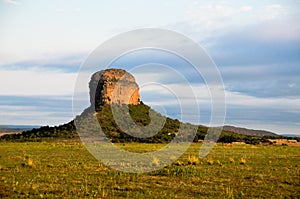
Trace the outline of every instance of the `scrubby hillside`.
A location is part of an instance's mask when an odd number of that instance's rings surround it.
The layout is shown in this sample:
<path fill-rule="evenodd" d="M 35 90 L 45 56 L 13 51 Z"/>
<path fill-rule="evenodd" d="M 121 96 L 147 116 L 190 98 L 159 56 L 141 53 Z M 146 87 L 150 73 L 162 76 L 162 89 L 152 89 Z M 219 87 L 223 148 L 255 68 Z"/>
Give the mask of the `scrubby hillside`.
<path fill-rule="evenodd" d="M 96 116 L 101 127 L 106 136 L 113 142 L 147 142 L 156 143 L 169 142 L 175 135 L 178 130 L 180 123 L 178 120 L 174 120 L 161 115 L 153 110 L 153 112 L 163 119 L 165 119 L 165 124 L 161 130 L 154 136 L 149 138 L 139 138 L 131 136 L 123 132 L 118 126 L 115 122 L 110 105 L 102 105 L 97 112 L 91 111 L 91 108 L 87 108 L 80 116 L 77 116 L 83 124 L 79 125 L 86 131 L 95 131 L 95 126 L 96 125 L 92 124 L 91 118 Z M 58 126 L 51 127 L 45 126 L 20 133 L 11 135 L 5 135 L 1 137 L 1 140 L 38 140 L 44 138 L 60 138 L 64 139 L 69 138 L 77 138 L 79 137 L 76 131 L 74 120 L 70 121 L 72 122 Z M 150 107 L 143 104 L 137 105 L 129 105 L 129 109 L 130 115 L 133 120 L 137 125 L 144 126 L 148 125 L 150 123 L 150 119 L 149 115 Z M 200 131 L 203 138 L 207 130 L 207 127 L 199 127 L 199 133 Z"/>
<path fill-rule="evenodd" d="M 91 124 L 90 118 L 96 116 L 101 127 L 106 136 L 113 142 L 133 142 L 156 143 L 166 143 L 170 142 L 178 131 L 180 123 L 177 119 L 173 119 L 163 116 L 152 110 L 154 114 L 155 114 L 163 120 L 165 119 L 165 123 L 162 129 L 156 134 L 148 138 L 140 138 L 129 135 L 123 132 L 116 123 L 112 113 L 110 105 L 102 105 L 96 113 L 91 111 L 91 108 L 86 109 L 81 115 L 76 117 L 81 117 L 80 121 L 84 123 L 81 126 L 87 131 L 94 131 L 94 125 Z M 58 126 L 51 127 L 47 126 L 22 132 L 22 133 L 7 135 L 0 137 L 1 140 L 38 141 L 51 138 L 52 139 L 70 139 L 79 138 L 75 128 L 74 119 L 71 122 Z M 142 126 L 147 126 L 150 122 L 149 112 L 152 108 L 142 103 L 138 105 L 129 105 L 129 113 L 135 124 Z M 246 135 L 241 135 L 228 131 L 223 130 L 218 142 L 223 142 L 227 143 L 241 141 L 256 144 L 263 141 L 267 143 L 267 140 L 261 137 Z M 194 142 L 198 142 L 199 140 L 203 140 L 207 132 L 208 127 L 200 125 L 201 126 L 197 126 L 197 133 L 194 138 Z"/>

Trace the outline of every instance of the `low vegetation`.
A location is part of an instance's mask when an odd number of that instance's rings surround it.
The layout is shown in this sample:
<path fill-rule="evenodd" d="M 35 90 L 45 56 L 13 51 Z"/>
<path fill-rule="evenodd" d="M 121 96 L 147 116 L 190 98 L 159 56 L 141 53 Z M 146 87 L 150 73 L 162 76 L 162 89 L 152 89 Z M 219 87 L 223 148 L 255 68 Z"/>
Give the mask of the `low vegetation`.
<path fill-rule="evenodd" d="M 299 176 L 300 147 L 282 146 L 226 145 L 219 144 L 203 159 L 197 158 L 201 144 L 197 143 L 191 145 L 187 152 L 172 164 L 159 170 L 147 173 L 131 174 L 110 169 L 94 158 L 84 147 L 82 143 L 74 141 L 63 142 L 59 141 L 43 142 L 0 142 L 0 198 L 298 198 L 300 189 Z M 116 143 L 120 147 L 129 151 L 151 151 L 163 146 L 165 144 L 152 144 L 132 143 L 120 144 Z M 158 160 L 154 158 L 151 164 L 159 164 Z"/>

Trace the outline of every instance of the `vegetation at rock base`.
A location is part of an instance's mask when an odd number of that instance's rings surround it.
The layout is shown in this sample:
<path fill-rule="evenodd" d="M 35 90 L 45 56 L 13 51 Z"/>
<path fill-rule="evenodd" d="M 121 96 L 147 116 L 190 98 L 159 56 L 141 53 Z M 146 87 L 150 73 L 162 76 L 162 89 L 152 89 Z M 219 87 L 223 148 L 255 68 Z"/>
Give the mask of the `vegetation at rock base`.
<path fill-rule="evenodd" d="M 146 138 L 141 138 L 127 134 L 119 128 L 119 124 L 116 124 L 111 105 L 103 105 L 97 108 L 96 116 L 101 127 L 106 136 L 113 142 L 132 142 L 155 143 L 168 143 L 173 139 L 178 132 L 181 123 L 176 119 L 172 119 L 161 115 L 153 110 L 148 106 L 142 103 L 138 105 L 128 105 L 130 116 L 137 126 L 145 126 L 149 124 L 151 120 L 149 114 L 151 110 L 158 119 L 165 120 L 165 124 L 161 130 L 153 136 Z M 70 122 L 59 126 L 50 127 L 48 126 L 43 126 L 43 127 L 25 131 L 21 133 L 1 136 L 0 140 L 30 141 L 41 141 L 49 139 L 78 139 L 79 137 L 75 127 L 74 120 Z M 268 138 L 276 138 L 278 137 L 266 136 L 262 137 L 239 134 L 223 130 L 219 138 L 218 142 L 228 143 L 237 142 L 243 142 L 250 144 L 269 143 Z M 95 117 L 95 112 L 93 112 L 91 108 L 88 108 L 76 119 L 80 118 L 81 126 L 87 131 L 95 131 L 94 126 L 92 123 L 91 118 Z M 201 125 L 197 126 L 186 124 L 193 128 L 197 128 L 197 133 L 189 135 L 188 139 L 193 139 L 194 142 L 197 142 L 204 139 L 204 138 L 207 133 L 208 127 Z M 125 124 L 129 122 L 121 117 L 124 113 L 117 119 Z M 124 104 L 122 109 L 122 105 L 120 111 L 124 111 L 126 108 Z M 186 133 L 190 133 L 187 128 Z M 118 118 L 118 114 L 114 116 Z M 292 140 L 296 138 L 288 138 Z M 300 142 L 300 138 L 297 138 Z"/>

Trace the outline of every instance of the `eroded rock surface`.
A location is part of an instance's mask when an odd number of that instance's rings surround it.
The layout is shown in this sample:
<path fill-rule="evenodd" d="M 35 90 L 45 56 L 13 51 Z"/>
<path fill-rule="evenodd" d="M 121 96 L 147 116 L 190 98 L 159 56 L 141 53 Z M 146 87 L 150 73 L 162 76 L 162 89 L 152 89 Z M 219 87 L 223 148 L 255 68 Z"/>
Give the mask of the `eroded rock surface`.
<path fill-rule="evenodd" d="M 108 69 L 102 70 L 97 72 L 93 74 L 89 83 L 90 93 L 90 101 L 92 106 L 99 107 L 100 105 L 111 104 L 131 104 L 135 105 L 139 104 L 140 97 L 139 92 L 139 88 L 136 82 L 134 77 L 129 73 L 124 70 L 120 69 Z"/>

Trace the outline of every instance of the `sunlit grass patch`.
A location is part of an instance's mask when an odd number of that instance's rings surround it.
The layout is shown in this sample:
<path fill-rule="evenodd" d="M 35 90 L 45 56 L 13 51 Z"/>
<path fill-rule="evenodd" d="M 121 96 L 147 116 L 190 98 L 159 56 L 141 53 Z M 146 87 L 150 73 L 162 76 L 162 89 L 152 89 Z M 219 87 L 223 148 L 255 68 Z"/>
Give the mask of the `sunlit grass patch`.
<path fill-rule="evenodd" d="M 246 163 L 246 159 L 242 157 L 241 159 L 240 157 L 240 163 L 241 165 L 245 165 Z"/>
<path fill-rule="evenodd" d="M 174 165 L 178 166 L 182 166 L 185 165 L 183 161 L 178 160 L 174 162 Z"/>
<path fill-rule="evenodd" d="M 30 167 L 34 167 L 35 166 L 32 159 L 30 158 L 28 158 L 27 163 L 28 166 Z"/>
<path fill-rule="evenodd" d="M 222 166 L 223 165 L 220 160 L 216 160 L 216 165 Z"/>
<path fill-rule="evenodd" d="M 160 162 L 158 158 L 156 157 L 155 156 L 152 160 L 152 166 L 156 166 L 155 167 L 160 165 Z"/>
<path fill-rule="evenodd" d="M 213 165 L 214 164 L 214 160 L 212 159 L 208 159 L 207 161 L 208 165 Z"/>
<path fill-rule="evenodd" d="M 188 163 L 188 164 L 195 165 L 199 164 L 199 158 L 197 156 L 193 155 L 189 155 L 187 159 Z"/>
<path fill-rule="evenodd" d="M 23 167 L 27 167 L 34 168 L 37 166 L 34 164 L 34 162 L 30 155 L 24 155 L 24 159 L 23 157 L 24 162 L 22 164 Z"/>

